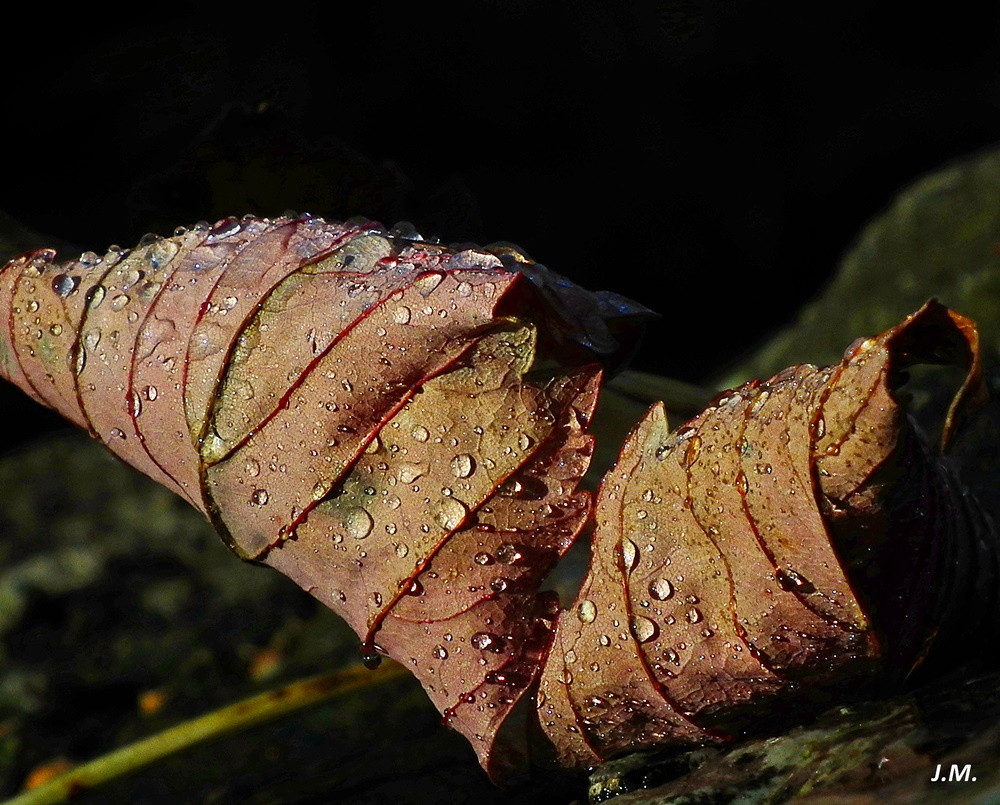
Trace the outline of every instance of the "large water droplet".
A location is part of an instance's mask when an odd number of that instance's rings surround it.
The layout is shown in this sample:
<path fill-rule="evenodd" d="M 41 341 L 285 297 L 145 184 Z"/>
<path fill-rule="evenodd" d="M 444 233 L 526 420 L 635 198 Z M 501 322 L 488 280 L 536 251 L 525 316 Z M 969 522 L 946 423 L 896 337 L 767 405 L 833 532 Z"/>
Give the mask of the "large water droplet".
<path fill-rule="evenodd" d="M 650 641 L 658 634 L 659 629 L 655 622 L 645 616 L 639 615 L 634 615 L 631 620 L 631 624 L 632 630 L 638 642 L 643 643 Z"/>
<path fill-rule="evenodd" d="M 79 277 L 74 276 L 67 274 L 58 274 L 52 281 L 52 287 L 56 294 L 61 298 L 66 298 L 78 288 L 80 281 Z"/>
<path fill-rule="evenodd" d="M 344 527 L 347 535 L 359 540 L 367 537 L 371 532 L 374 525 L 374 521 L 368 511 L 362 507 L 350 507 L 345 510 L 343 515 Z"/>
<path fill-rule="evenodd" d="M 92 309 L 98 308 L 104 299 L 106 294 L 106 289 L 101 285 L 95 285 L 88 293 L 88 306 Z"/>
<path fill-rule="evenodd" d="M 669 580 L 665 578 L 660 578 L 651 582 L 649 586 L 650 595 L 655 599 L 661 601 L 669 599 L 673 595 L 674 591 L 673 586 Z"/>
<path fill-rule="evenodd" d="M 503 641 L 497 636 L 487 632 L 480 632 L 472 635 L 470 642 L 473 647 L 480 650 L 487 650 L 493 652 L 499 652 L 503 650 Z"/>
<path fill-rule="evenodd" d="M 498 549 L 496 555 L 497 560 L 501 563 L 510 565 L 518 562 L 523 558 L 523 554 L 518 546 L 504 542 Z"/>
<path fill-rule="evenodd" d="M 593 623 L 596 618 L 597 612 L 596 604 L 591 599 L 585 599 L 579 604 L 577 613 L 580 621 L 586 624 Z"/>
<path fill-rule="evenodd" d="M 251 496 L 251 503 L 255 505 L 262 506 L 267 504 L 269 497 L 267 490 L 263 489 L 255 489 Z"/>
<path fill-rule="evenodd" d="M 411 435 L 417 442 L 426 442 L 429 438 L 430 434 L 427 428 L 421 425 L 417 425 L 412 429 Z"/>
<path fill-rule="evenodd" d="M 397 324 L 404 325 L 409 323 L 411 319 L 411 310 L 406 306 L 402 305 L 397 307 L 393 313 L 393 321 Z"/>
<path fill-rule="evenodd" d="M 443 279 L 443 274 L 435 272 L 431 272 L 424 275 L 415 280 L 413 284 L 414 286 L 422 296 L 428 296 L 433 290 L 439 286 Z"/>
<path fill-rule="evenodd" d="M 434 518 L 438 525 L 449 531 L 453 531 L 458 528 L 466 516 L 468 511 L 466 506 L 460 501 L 452 497 L 447 497 L 440 501 L 434 513 Z"/>
<path fill-rule="evenodd" d="M 424 468 L 421 464 L 407 462 L 400 465 L 398 476 L 401 483 L 411 483 L 421 477 L 424 472 Z"/>
<path fill-rule="evenodd" d="M 627 537 L 623 537 L 621 541 L 621 547 L 625 573 L 631 573 L 634 569 L 638 561 L 639 553 L 637 547 L 633 541 Z"/>
<path fill-rule="evenodd" d="M 466 478 L 470 476 L 474 470 L 475 464 L 473 457 L 470 454 L 464 453 L 456 455 L 452 460 L 450 465 L 452 472 L 457 478 Z"/>

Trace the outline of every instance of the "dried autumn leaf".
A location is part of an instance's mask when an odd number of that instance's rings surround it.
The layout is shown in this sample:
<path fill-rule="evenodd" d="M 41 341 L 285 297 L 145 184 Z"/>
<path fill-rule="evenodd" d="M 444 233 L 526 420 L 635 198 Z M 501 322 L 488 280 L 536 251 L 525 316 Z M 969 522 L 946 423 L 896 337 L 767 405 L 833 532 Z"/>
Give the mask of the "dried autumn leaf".
<path fill-rule="evenodd" d="M 972 635 L 980 623 L 967 615 L 978 601 L 985 618 L 997 608 L 997 552 L 986 521 L 907 421 L 896 395 L 906 366 L 924 361 L 953 363 L 968 371 L 945 427 L 945 436 L 981 391 L 975 326 L 934 302 L 886 334 L 856 343 L 838 368 L 797 367 L 727 393 L 680 430 L 669 434 L 662 404 L 653 408 L 628 439 L 599 493 L 593 562 L 573 610 L 560 614 L 556 597 L 537 588 L 592 515 L 589 494 L 577 490 L 594 448 L 586 430 L 598 396 L 597 356 L 621 359 L 630 341 L 615 325 L 647 313 L 621 297 L 584 291 L 532 262 L 512 247 L 448 249 L 369 222 L 337 224 L 307 217 L 224 221 L 59 265 L 47 249 L 8 262 L 0 286 L 0 372 L 204 512 L 239 556 L 277 568 L 351 623 L 370 662 L 384 652 L 412 670 L 449 723 L 469 738 L 484 768 L 496 779 L 525 760 L 525 736 L 504 728 L 517 702 L 536 690 L 540 720 L 565 765 L 584 765 L 654 743 L 709 743 L 738 733 L 769 707 L 788 704 L 811 687 L 849 684 L 886 668 L 904 673 L 923 658 L 937 634 Z"/>
<path fill-rule="evenodd" d="M 590 516 L 589 496 L 576 488 L 589 463 L 593 441 L 584 432 L 596 401 L 598 370 L 582 364 L 620 347 L 607 324 L 628 304 L 612 295 L 594 295 L 565 282 L 511 247 L 450 249 L 366 222 L 339 224 L 306 218 L 224 220 L 165 238 L 147 238 L 135 249 L 56 264 L 52 250 L 35 251 L 7 264 L 0 294 L 0 367 L 6 377 L 92 434 L 128 463 L 166 485 L 206 514 L 239 556 L 279 568 L 356 628 L 371 659 L 386 652 L 412 668 L 450 723 L 470 737 L 485 766 L 495 770 L 517 758 L 492 749 L 507 714 L 536 678 L 558 603 L 535 590 Z"/>
<path fill-rule="evenodd" d="M 904 674 L 923 658 L 937 632 L 951 628 L 977 629 L 971 594 L 958 591 L 958 576 L 978 577 L 981 588 L 997 582 L 996 547 L 984 516 L 971 507 L 907 419 L 896 395 L 905 367 L 919 362 L 952 363 L 968 371 L 944 432 L 948 437 L 958 411 L 980 395 L 977 331 L 971 321 L 933 302 L 878 338 L 856 341 L 839 366 L 823 369 L 802 365 L 720 395 L 705 412 L 670 434 L 662 405 L 655 405 L 627 439 L 618 462 L 603 481 L 596 503 L 597 527 L 590 570 L 573 610 L 560 615 L 553 648 L 542 674 L 538 703 L 541 722 L 565 765 L 588 765 L 646 745 L 720 740 L 737 733 L 779 702 L 787 708 L 806 689 L 832 684 L 846 685 L 886 668 Z M 981 598 L 983 619 L 995 610 L 996 592 Z"/>

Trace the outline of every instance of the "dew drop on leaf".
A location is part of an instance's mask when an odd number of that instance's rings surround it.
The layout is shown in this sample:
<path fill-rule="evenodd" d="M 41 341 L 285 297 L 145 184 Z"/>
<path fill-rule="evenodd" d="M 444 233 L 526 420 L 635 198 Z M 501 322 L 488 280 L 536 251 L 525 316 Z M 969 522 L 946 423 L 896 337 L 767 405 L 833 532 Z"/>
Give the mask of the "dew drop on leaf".
<path fill-rule="evenodd" d="M 254 505 L 262 506 L 267 504 L 269 497 L 268 492 L 264 489 L 257 489 L 252 492 L 251 501 Z"/>
<path fill-rule="evenodd" d="M 456 455 L 452 460 L 450 465 L 452 472 L 457 478 L 466 478 L 470 476 L 474 469 L 474 458 L 469 454 L 464 453 Z"/>
<path fill-rule="evenodd" d="M 374 525 L 374 521 L 368 511 L 362 507 L 350 507 L 345 510 L 343 515 L 344 527 L 347 535 L 359 540 L 366 538 L 371 532 Z"/>
<path fill-rule="evenodd" d="M 644 643 L 650 641 L 658 634 L 659 630 L 654 621 L 642 615 L 634 615 L 631 620 L 632 631 L 639 643 Z"/>
<path fill-rule="evenodd" d="M 434 518 L 438 525 L 449 531 L 457 529 L 464 519 L 468 511 L 465 505 L 460 501 L 452 497 L 447 497 L 440 501 L 434 513 Z"/>
<path fill-rule="evenodd" d="M 624 566 L 626 573 L 630 573 L 635 569 L 639 555 L 638 550 L 634 542 L 627 537 L 623 537 L 621 541 L 621 547 Z"/>
<path fill-rule="evenodd" d="M 674 591 L 673 586 L 669 580 L 665 578 L 659 578 L 649 583 L 649 593 L 655 599 L 661 601 L 669 599 L 673 595 Z"/>
<path fill-rule="evenodd" d="M 523 557 L 521 550 L 515 545 L 508 543 L 503 543 L 497 551 L 496 558 L 500 563 L 509 565 L 514 564 L 521 560 Z"/>
<path fill-rule="evenodd" d="M 595 603 L 589 599 L 585 599 L 579 604 L 577 613 L 580 621 L 587 624 L 593 623 L 597 615 L 597 608 Z"/>

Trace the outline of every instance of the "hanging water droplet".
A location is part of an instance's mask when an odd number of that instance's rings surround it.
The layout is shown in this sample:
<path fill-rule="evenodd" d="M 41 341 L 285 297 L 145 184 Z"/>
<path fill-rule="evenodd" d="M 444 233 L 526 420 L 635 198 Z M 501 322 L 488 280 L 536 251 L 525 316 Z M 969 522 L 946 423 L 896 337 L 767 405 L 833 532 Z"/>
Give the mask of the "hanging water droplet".
<path fill-rule="evenodd" d="M 467 507 L 460 501 L 453 497 L 443 498 L 439 503 L 434 513 L 434 518 L 438 525 L 449 531 L 453 531 L 458 528 L 464 519 L 468 512 Z"/>
<path fill-rule="evenodd" d="M 658 634 L 659 629 L 655 622 L 644 616 L 640 615 L 636 615 L 631 618 L 631 628 L 638 642 L 643 643 L 650 641 Z"/>
<path fill-rule="evenodd" d="M 589 599 L 585 599 L 579 604 L 577 613 L 580 621 L 587 624 L 593 623 L 597 615 L 597 608 L 595 603 Z"/>
<path fill-rule="evenodd" d="M 343 514 L 343 521 L 345 530 L 347 535 L 359 540 L 366 538 L 371 532 L 374 525 L 374 521 L 368 511 L 362 507 L 348 507 Z"/>
<path fill-rule="evenodd" d="M 251 496 L 251 503 L 258 506 L 263 506 L 267 504 L 269 497 L 268 492 L 264 489 L 255 489 Z"/>
<path fill-rule="evenodd" d="M 649 588 L 650 595 L 655 599 L 661 601 L 669 599 L 673 595 L 674 591 L 673 586 L 669 580 L 665 578 L 658 578 L 650 583 Z"/>
<path fill-rule="evenodd" d="M 397 307 L 393 313 L 393 321 L 397 324 L 404 325 L 409 323 L 411 319 L 411 311 L 409 307 L 402 305 Z"/>
<path fill-rule="evenodd" d="M 473 457 L 470 454 L 465 453 L 456 455 L 452 460 L 450 465 L 452 472 L 457 478 L 467 478 L 472 474 L 475 464 Z"/>

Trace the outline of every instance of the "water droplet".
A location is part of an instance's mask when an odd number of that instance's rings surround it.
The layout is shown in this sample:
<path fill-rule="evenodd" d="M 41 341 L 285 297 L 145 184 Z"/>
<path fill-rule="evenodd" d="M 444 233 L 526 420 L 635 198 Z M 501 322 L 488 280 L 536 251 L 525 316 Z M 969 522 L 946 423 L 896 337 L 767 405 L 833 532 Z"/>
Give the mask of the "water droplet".
<path fill-rule="evenodd" d="M 825 433 L 825 421 L 823 417 L 820 417 L 817 421 L 815 427 L 815 438 L 819 439 L 823 437 Z"/>
<path fill-rule="evenodd" d="M 593 623 L 597 615 L 597 608 L 595 603 L 589 599 L 585 599 L 579 604 L 577 613 L 579 620 L 583 623 Z"/>
<path fill-rule="evenodd" d="M 775 573 L 775 577 L 779 585 L 783 590 L 790 591 L 797 590 L 801 592 L 811 592 L 813 588 L 806 578 L 793 569 L 778 568 Z"/>
<path fill-rule="evenodd" d="M 672 648 L 668 648 L 664 653 L 664 655 L 668 662 L 676 665 L 680 665 L 680 658 L 678 652 Z"/>
<path fill-rule="evenodd" d="M 701 621 L 703 616 L 699 609 L 696 607 L 691 607 L 686 613 L 685 617 L 688 622 L 693 624 Z"/>
<path fill-rule="evenodd" d="M 368 511 L 362 507 L 349 507 L 344 511 L 343 516 L 344 527 L 347 535 L 359 540 L 367 537 L 371 532 L 374 525 L 374 521 Z"/>
<path fill-rule="evenodd" d="M 448 497 L 439 502 L 437 509 L 434 513 L 434 518 L 438 525 L 449 531 L 453 531 L 458 528 L 468 513 L 466 506 L 460 501 L 452 497 Z"/>
<path fill-rule="evenodd" d="M 683 453 L 682 462 L 684 467 L 689 468 L 697 458 L 700 452 L 702 441 L 699 435 L 693 435 L 689 440 Z"/>
<path fill-rule="evenodd" d="M 52 287 L 55 293 L 61 298 L 66 298 L 78 288 L 80 281 L 79 277 L 66 274 L 60 274 L 52 279 Z"/>
<path fill-rule="evenodd" d="M 409 546 L 405 543 L 398 543 L 395 548 L 395 552 L 398 557 L 403 558 L 407 556 L 409 552 Z"/>
<path fill-rule="evenodd" d="M 735 481 L 737 490 L 741 496 L 746 496 L 749 490 L 748 480 L 742 471 L 737 474 Z"/>
<path fill-rule="evenodd" d="M 267 504 L 269 497 L 268 492 L 263 489 L 255 489 L 251 496 L 251 503 L 258 506 L 263 506 Z"/>
<path fill-rule="evenodd" d="M 631 618 L 631 628 L 638 642 L 643 643 L 650 641 L 658 634 L 659 629 L 655 622 L 644 616 L 636 615 Z"/>
<path fill-rule="evenodd" d="M 474 560 L 476 564 L 481 565 L 487 565 L 493 563 L 493 557 L 489 553 L 485 552 L 479 552 L 474 556 Z"/>
<path fill-rule="evenodd" d="M 101 339 L 101 330 L 97 328 L 93 328 L 86 331 L 83 336 L 83 343 L 85 348 L 92 351 L 99 343 Z"/>
<path fill-rule="evenodd" d="M 470 642 L 473 647 L 480 650 L 487 650 L 495 653 L 503 650 L 503 642 L 498 636 L 485 632 L 479 632 L 472 635 Z"/>
<path fill-rule="evenodd" d="M 527 450 L 534 444 L 534 440 L 530 436 L 526 434 L 521 434 L 518 439 L 518 447 L 523 451 Z"/>
<path fill-rule="evenodd" d="M 430 272 L 416 279 L 413 284 L 420 294 L 425 297 L 427 296 L 439 286 L 443 279 L 443 274 L 436 272 Z"/>
<path fill-rule="evenodd" d="M 60 336 L 63 330 L 63 326 L 58 323 L 53 323 L 49 328 L 49 332 L 54 336 Z"/>
<path fill-rule="evenodd" d="M 401 483 L 411 483 L 421 477 L 424 472 L 423 466 L 419 464 L 406 462 L 400 465 L 398 476 Z"/>
<path fill-rule="evenodd" d="M 437 659 L 442 660 L 447 659 L 448 655 L 448 651 L 444 646 L 440 645 L 436 645 L 433 650 L 433 656 Z"/>
<path fill-rule="evenodd" d="M 670 598 L 674 592 L 673 586 L 669 580 L 665 578 L 660 578 L 651 582 L 649 586 L 649 593 L 654 599 L 662 601 Z"/>
<path fill-rule="evenodd" d="M 101 285 L 95 285 L 88 293 L 88 306 L 92 309 L 96 309 L 104 299 L 106 294 L 106 289 Z"/>
<path fill-rule="evenodd" d="M 39 303 L 35 300 L 29 301 L 27 306 L 28 312 L 33 313 L 38 311 L 39 307 Z"/>
<path fill-rule="evenodd" d="M 507 588 L 509 583 L 507 579 L 500 577 L 490 580 L 490 586 L 493 591 L 497 593 L 504 592 Z"/>
<path fill-rule="evenodd" d="M 450 465 L 452 472 L 457 478 L 466 478 L 470 476 L 474 470 L 475 464 L 473 457 L 470 454 L 464 453 L 456 455 L 452 460 Z"/>
<path fill-rule="evenodd" d="M 621 541 L 621 548 L 625 572 L 630 574 L 636 566 L 639 554 L 638 550 L 634 542 L 627 537 L 623 537 Z"/>
<path fill-rule="evenodd" d="M 116 312 L 120 311 L 126 307 L 130 301 L 130 297 L 125 294 L 119 294 L 112 298 L 111 303 L 111 309 Z"/>
<path fill-rule="evenodd" d="M 121 430 L 117 428 L 113 428 L 110 432 L 110 436 L 114 439 L 120 440 L 122 441 L 126 440 L 126 434 Z"/>
<path fill-rule="evenodd" d="M 411 311 L 409 307 L 401 305 L 402 306 L 397 307 L 393 313 L 393 321 L 397 324 L 404 325 L 409 323 L 411 319 Z"/>
<path fill-rule="evenodd" d="M 131 414 L 134 418 L 139 416 L 142 411 L 142 399 L 138 392 L 133 390 L 131 397 Z"/>
<path fill-rule="evenodd" d="M 245 464 L 245 470 L 248 476 L 253 477 L 259 476 L 260 472 L 260 463 L 254 458 L 249 458 Z"/>
<path fill-rule="evenodd" d="M 471 284 L 465 281 L 462 281 L 456 286 L 455 293 L 457 297 L 466 297 L 470 296 L 472 292 L 472 288 Z"/>
<path fill-rule="evenodd" d="M 412 438 L 421 443 L 426 442 L 429 438 L 430 434 L 427 428 L 421 425 L 416 425 L 413 429 L 411 433 Z"/>
<path fill-rule="evenodd" d="M 500 563 L 509 565 L 514 564 L 521 560 L 523 557 L 522 551 L 515 545 L 507 543 L 501 545 L 497 551 L 496 558 Z"/>

